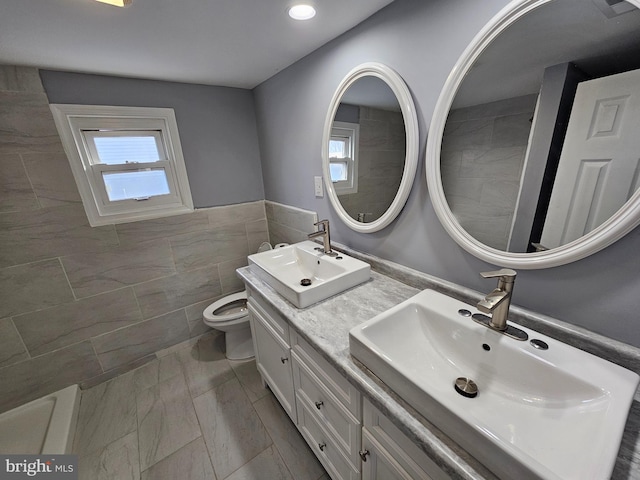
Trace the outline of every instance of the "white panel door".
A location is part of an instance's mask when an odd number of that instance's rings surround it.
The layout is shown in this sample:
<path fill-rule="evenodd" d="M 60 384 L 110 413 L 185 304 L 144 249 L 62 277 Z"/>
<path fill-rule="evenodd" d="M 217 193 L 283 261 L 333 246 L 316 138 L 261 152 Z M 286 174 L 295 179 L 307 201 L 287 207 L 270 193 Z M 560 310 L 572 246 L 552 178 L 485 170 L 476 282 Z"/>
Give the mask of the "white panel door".
<path fill-rule="evenodd" d="M 553 248 L 575 240 L 601 225 L 625 203 L 639 186 L 640 148 L 640 69 L 580 83 L 577 90 L 540 243 L 548 248 Z"/>

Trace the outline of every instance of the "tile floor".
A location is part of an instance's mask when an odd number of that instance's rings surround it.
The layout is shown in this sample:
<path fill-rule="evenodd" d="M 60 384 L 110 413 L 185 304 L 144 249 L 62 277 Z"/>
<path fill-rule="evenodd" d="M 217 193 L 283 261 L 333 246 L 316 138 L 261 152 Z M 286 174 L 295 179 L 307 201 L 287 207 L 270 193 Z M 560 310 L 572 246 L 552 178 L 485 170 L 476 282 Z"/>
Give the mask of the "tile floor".
<path fill-rule="evenodd" d="M 73 452 L 79 454 L 79 478 L 85 480 L 113 479 L 118 480 L 202 480 L 330 480 L 328 476 L 271 392 L 263 387 L 254 362 L 229 362 L 223 354 L 223 336 L 216 331 L 202 336 L 196 343 L 169 349 L 166 354 L 138 369 L 83 391 Z"/>

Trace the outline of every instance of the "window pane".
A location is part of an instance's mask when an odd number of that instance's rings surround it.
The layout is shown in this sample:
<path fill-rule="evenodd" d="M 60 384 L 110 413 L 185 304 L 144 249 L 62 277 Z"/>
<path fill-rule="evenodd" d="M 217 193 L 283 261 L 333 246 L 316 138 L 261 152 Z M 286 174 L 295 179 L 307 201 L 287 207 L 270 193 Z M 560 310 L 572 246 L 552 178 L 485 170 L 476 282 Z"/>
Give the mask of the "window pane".
<path fill-rule="evenodd" d="M 330 162 L 330 173 L 332 182 L 345 181 L 347 180 L 348 173 L 347 162 Z"/>
<path fill-rule="evenodd" d="M 349 156 L 348 151 L 348 138 L 337 138 L 333 137 L 329 143 L 329 158 L 344 158 Z"/>
<path fill-rule="evenodd" d="M 155 136 L 109 136 L 101 137 L 97 136 L 93 138 L 99 158 L 101 164 L 122 164 L 136 162 L 155 162 L 161 160 L 158 150 Z"/>
<path fill-rule="evenodd" d="M 169 194 L 170 191 L 164 169 L 144 169 L 144 170 L 121 172 L 102 172 L 103 177 L 108 196 L 110 201 L 116 201 L 129 199 L 142 198 Z"/>

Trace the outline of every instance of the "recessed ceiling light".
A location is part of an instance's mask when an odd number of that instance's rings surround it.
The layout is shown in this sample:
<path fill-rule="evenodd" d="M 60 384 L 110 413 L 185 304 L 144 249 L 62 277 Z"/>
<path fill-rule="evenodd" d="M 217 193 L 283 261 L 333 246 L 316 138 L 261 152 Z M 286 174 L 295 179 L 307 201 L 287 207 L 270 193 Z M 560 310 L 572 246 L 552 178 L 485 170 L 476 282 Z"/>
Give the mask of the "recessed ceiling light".
<path fill-rule="evenodd" d="M 96 0 L 96 1 L 113 5 L 120 7 L 124 7 L 129 6 L 132 2 L 132 0 Z"/>
<path fill-rule="evenodd" d="M 288 13 L 291 18 L 297 20 L 307 20 L 312 18 L 317 14 L 315 9 L 312 5 L 306 4 L 297 4 L 290 7 Z"/>

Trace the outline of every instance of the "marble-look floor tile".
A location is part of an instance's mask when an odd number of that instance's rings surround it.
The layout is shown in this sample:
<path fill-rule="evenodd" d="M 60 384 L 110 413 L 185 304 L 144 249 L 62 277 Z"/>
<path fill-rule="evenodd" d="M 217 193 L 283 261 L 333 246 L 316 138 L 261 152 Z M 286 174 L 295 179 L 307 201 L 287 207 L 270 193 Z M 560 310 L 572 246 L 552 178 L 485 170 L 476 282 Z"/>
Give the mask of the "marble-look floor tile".
<path fill-rule="evenodd" d="M 247 396 L 252 403 L 270 394 L 269 391 L 264 384 L 261 376 L 257 369 L 255 360 L 240 362 L 230 361 L 230 363 Z"/>
<path fill-rule="evenodd" d="M 136 392 L 139 392 L 145 389 L 156 385 L 177 375 L 182 375 L 182 369 L 181 364 L 176 354 L 170 354 L 157 359 L 142 367 L 134 371 L 134 381 Z"/>
<path fill-rule="evenodd" d="M 261 480 L 265 479 L 274 480 L 298 480 L 298 477 L 292 476 L 284 462 L 278 453 L 277 449 L 272 446 L 262 452 L 246 464 L 228 476 L 225 480 Z"/>
<path fill-rule="evenodd" d="M 215 480 L 215 476 L 205 444 L 201 436 L 195 440 L 159 462 L 142 472 L 141 480 L 175 480 L 179 479 L 198 480 Z"/>
<path fill-rule="evenodd" d="M 223 351 L 224 343 L 224 337 L 222 333 L 217 331 L 213 331 L 210 333 L 202 336 L 194 346 L 183 349 L 178 352 L 178 358 L 180 359 L 190 392 L 193 397 L 196 397 L 235 377 L 233 370 Z"/>
<path fill-rule="evenodd" d="M 137 411 L 140 457 L 141 470 L 144 470 L 201 436 L 201 432 L 191 399 L 183 376 L 178 375 L 138 393 L 137 398 Z"/>
<path fill-rule="evenodd" d="M 194 403 L 206 445 L 211 457 L 217 478 L 223 479 L 253 458 L 273 443 L 256 412 L 237 379 L 233 379 L 208 392 L 194 399 Z"/>
<path fill-rule="evenodd" d="M 288 416 L 273 395 L 270 394 L 253 404 L 281 456 L 295 480 L 315 480 L 325 471 L 320 463 Z"/>
<path fill-rule="evenodd" d="M 136 419 L 136 404 L 133 386 L 133 373 L 127 373 L 83 392 L 80 407 L 73 451 L 81 456 L 87 454 L 99 451 L 111 443 L 136 430 L 137 426 Z"/>
<path fill-rule="evenodd" d="M 138 448 L 138 439 L 137 432 L 132 432 L 124 437 L 115 441 L 104 448 L 93 453 L 79 457 L 78 462 L 78 475 L 80 479 L 103 480 L 140 480 L 140 472 Z"/>

